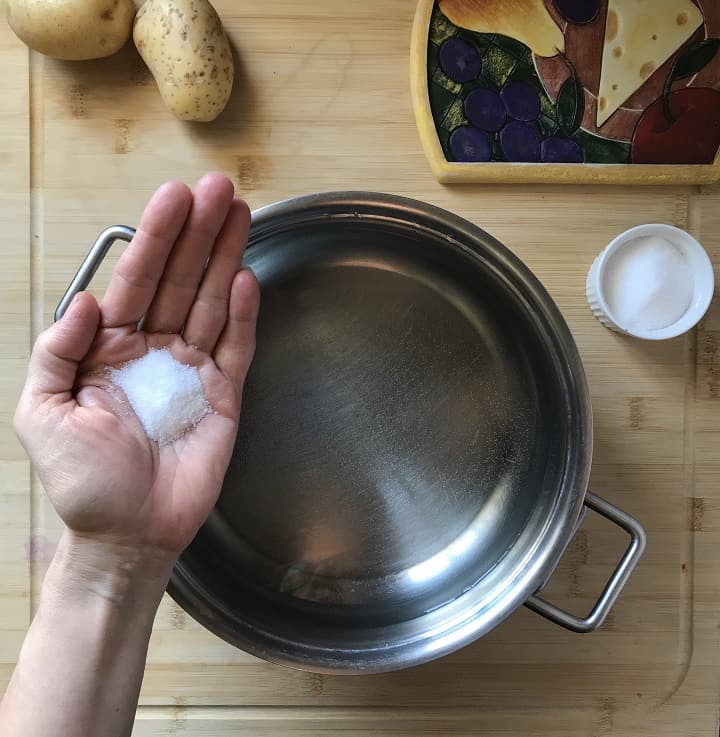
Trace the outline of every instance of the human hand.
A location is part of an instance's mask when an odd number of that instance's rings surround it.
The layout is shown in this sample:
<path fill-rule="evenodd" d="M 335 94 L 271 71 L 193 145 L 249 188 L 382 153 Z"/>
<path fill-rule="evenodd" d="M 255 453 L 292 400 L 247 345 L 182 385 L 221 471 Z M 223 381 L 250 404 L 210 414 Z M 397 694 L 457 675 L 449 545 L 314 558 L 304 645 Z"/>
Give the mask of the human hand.
<path fill-rule="evenodd" d="M 233 448 L 240 412 L 242 387 L 254 352 L 256 319 L 259 305 L 259 288 L 252 271 L 238 271 L 246 244 L 250 218 L 246 203 L 233 198 L 233 184 L 221 174 L 208 174 L 199 181 L 193 193 L 182 183 L 170 182 L 158 188 L 145 209 L 136 234 L 119 259 L 100 306 L 90 293 L 79 293 L 62 318 L 38 337 L 32 353 L 26 382 L 15 416 L 15 428 L 53 505 L 74 537 L 126 551 L 135 558 L 139 551 L 170 562 L 188 545 L 216 502 Z M 211 411 L 177 441 L 161 446 L 149 439 L 128 403 L 109 382 L 106 369 L 143 356 L 150 348 L 167 347 L 178 361 L 197 367 Z"/>

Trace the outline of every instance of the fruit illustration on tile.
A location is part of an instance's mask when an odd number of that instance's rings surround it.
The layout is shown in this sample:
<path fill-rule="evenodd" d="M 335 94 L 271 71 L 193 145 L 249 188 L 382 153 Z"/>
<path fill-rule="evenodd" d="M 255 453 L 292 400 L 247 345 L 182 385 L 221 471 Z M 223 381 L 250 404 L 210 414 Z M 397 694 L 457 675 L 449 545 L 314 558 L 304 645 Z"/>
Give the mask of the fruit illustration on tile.
<path fill-rule="evenodd" d="M 710 38 L 699 42 L 685 50 L 675 61 L 664 85 L 662 95 L 645 110 L 634 131 L 631 154 L 633 163 L 654 164 L 711 164 L 715 160 L 720 144 L 720 90 L 706 87 L 686 87 L 672 91 L 673 83 L 698 75 L 715 57 L 720 47 L 720 39 Z"/>
<path fill-rule="evenodd" d="M 439 0 L 440 11 L 455 25 L 480 33 L 499 34 L 514 38 L 529 47 L 533 53 L 542 56 L 553 56 L 564 49 L 564 38 L 562 32 L 548 11 L 543 0 Z"/>
<path fill-rule="evenodd" d="M 720 142 L 720 0 L 434 0 L 429 19 L 426 67 L 430 117 L 447 163 L 489 167 L 497 163 L 548 165 L 621 164 L 696 165 L 716 163 Z"/>

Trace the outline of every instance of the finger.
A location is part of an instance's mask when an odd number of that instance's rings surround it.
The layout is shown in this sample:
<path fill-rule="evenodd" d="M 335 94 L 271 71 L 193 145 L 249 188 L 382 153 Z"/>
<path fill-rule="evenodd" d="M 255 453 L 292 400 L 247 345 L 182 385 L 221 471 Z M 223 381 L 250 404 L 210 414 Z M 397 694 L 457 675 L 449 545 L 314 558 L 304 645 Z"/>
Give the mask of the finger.
<path fill-rule="evenodd" d="M 236 199 L 232 204 L 226 220 L 215 243 L 209 263 L 187 320 L 184 331 L 184 339 L 190 344 L 207 353 L 212 353 L 227 320 L 228 308 L 232 283 L 235 275 L 240 269 L 250 227 L 250 212 L 246 203 Z"/>
<path fill-rule="evenodd" d="M 88 352 L 96 334 L 100 318 L 100 309 L 94 297 L 85 291 L 77 294 L 64 316 L 39 336 L 35 343 L 30 360 L 25 390 L 33 400 L 42 401 L 50 395 L 54 395 L 71 392 L 77 375 L 78 365 Z"/>
<path fill-rule="evenodd" d="M 214 356 L 216 365 L 237 387 L 241 391 L 254 354 L 256 326 L 260 300 L 260 291 L 256 276 L 248 269 L 244 269 L 235 276 L 231 291 L 227 322 L 217 345 Z"/>
<path fill-rule="evenodd" d="M 187 186 L 180 182 L 167 182 L 157 189 L 145 208 L 135 235 L 118 260 L 109 285 L 102 300 L 102 324 L 106 327 L 116 327 L 138 323 L 150 306 L 173 245 L 181 231 L 190 210 L 192 194 Z"/>
<path fill-rule="evenodd" d="M 189 217 L 178 240 L 173 249 L 144 323 L 144 329 L 149 332 L 177 333 L 181 331 L 195 297 L 209 256 L 216 238 L 227 216 L 233 197 L 233 185 L 223 174 L 211 173 L 201 178 L 194 191 L 193 202 Z"/>

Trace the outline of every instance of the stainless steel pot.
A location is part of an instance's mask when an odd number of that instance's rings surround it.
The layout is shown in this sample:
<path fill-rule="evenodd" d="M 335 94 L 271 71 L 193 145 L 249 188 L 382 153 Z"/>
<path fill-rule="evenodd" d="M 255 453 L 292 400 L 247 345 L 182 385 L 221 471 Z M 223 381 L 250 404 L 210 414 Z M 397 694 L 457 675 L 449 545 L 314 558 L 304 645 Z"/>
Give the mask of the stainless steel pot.
<path fill-rule="evenodd" d="M 333 192 L 286 201 L 255 211 L 245 263 L 256 271 L 263 293 L 256 358 L 247 384 L 241 426 L 221 497 L 208 521 L 177 563 L 168 592 L 197 620 L 229 642 L 264 659 L 319 672 L 366 673 L 398 669 L 438 658 L 482 636 L 523 604 L 568 629 L 586 633 L 601 625 L 643 552 L 646 539 L 640 523 L 610 503 L 586 491 L 591 463 L 592 427 L 590 398 L 578 350 L 556 305 L 528 268 L 491 236 L 459 217 L 422 203 L 387 195 Z M 630 544 L 588 617 L 572 615 L 538 596 L 573 535 L 586 507 L 606 517 L 630 533 Z M 77 291 L 85 288 L 114 240 L 131 240 L 133 229 L 117 225 L 101 234 L 58 307 L 59 317 Z"/>

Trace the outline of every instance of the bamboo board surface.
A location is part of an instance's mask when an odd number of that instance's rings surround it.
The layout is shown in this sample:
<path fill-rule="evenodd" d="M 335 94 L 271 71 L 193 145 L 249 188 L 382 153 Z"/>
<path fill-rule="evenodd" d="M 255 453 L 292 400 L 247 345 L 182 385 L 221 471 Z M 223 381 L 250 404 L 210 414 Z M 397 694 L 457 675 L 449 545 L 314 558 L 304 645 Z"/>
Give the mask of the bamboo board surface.
<path fill-rule="evenodd" d="M 27 52 L 0 20 L 0 56 L 5 71 L 0 103 L 0 232 L 3 262 L 0 271 L 0 510 L 0 683 L 8 679 L 60 529 L 9 426 L 32 338 L 49 322 L 57 301 L 97 232 L 110 223 L 134 224 L 152 188 L 169 177 L 192 182 L 209 167 L 227 172 L 254 207 L 293 195 L 333 189 L 379 190 L 415 197 L 452 210 L 483 227 L 515 251 L 543 281 L 564 312 L 583 355 L 593 395 L 596 435 L 592 488 L 640 519 L 649 532 L 648 552 L 602 632 L 590 636 L 571 635 L 523 609 L 480 642 L 435 664 L 387 676 L 344 678 L 304 674 L 265 664 L 232 648 L 203 630 L 169 600 L 164 601 L 156 623 L 135 734 L 140 736 L 378 734 L 441 734 L 716 736 L 720 678 L 720 302 L 696 331 L 680 339 L 656 345 L 626 339 L 604 330 L 591 315 L 584 299 L 584 278 L 594 256 L 616 233 L 640 222 L 669 222 L 694 232 L 720 266 L 720 187 L 663 187 L 442 186 L 434 180 L 419 144 L 410 102 L 408 64 L 413 5 L 400 0 L 374 0 L 340 8 L 329 0 L 232 3 L 225 0 L 216 3 L 239 55 L 239 79 L 229 110 L 211 126 L 190 126 L 171 119 L 133 48 L 91 64 L 57 62 Z M 548 589 L 554 600 L 580 612 L 588 608 L 622 549 L 624 537 L 591 515 L 566 554 Z"/>

